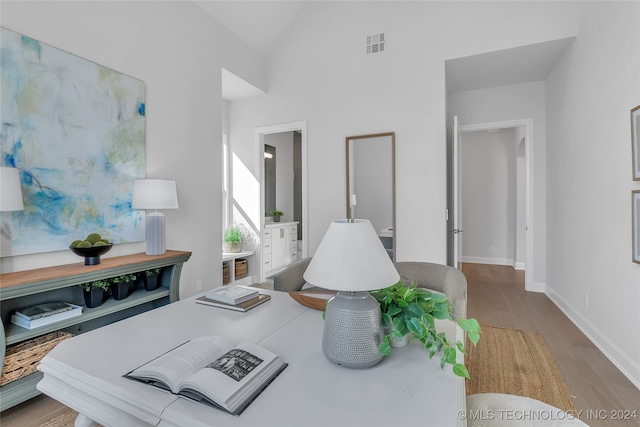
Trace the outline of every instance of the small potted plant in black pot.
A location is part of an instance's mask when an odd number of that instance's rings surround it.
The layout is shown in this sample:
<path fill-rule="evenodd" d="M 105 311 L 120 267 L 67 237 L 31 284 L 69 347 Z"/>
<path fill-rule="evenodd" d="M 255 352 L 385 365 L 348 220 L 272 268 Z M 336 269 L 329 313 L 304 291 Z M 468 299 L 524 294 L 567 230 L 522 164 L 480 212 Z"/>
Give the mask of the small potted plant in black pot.
<path fill-rule="evenodd" d="M 143 274 L 144 287 L 147 291 L 151 291 L 156 289 L 160 284 L 160 273 L 161 269 L 159 267 L 154 269 L 146 270 Z"/>
<path fill-rule="evenodd" d="M 81 284 L 80 286 L 83 290 L 83 294 L 86 306 L 89 308 L 94 308 L 99 306 L 104 302 L 105 291 L 109 288 L 110 284 L 110 279 L 101 279 L 103 280 L 98 280 Z"/>
<path fill-rule="evenodd" d="M 283 216 L 283 212 L 276 210 L 274 210 L 270 212 L 273 222 L 280 222 L 281 217 Z"/>
<path fill-rule="evenodd" d="M 134 274 L 127 274 L 118 276 L 111 279 L 111 284 L 110 286 L 112 295 L 115 300 L 121 300 L 127 298 L 129 294 L 130 289 L 135 282 L 137 276 Z"/>

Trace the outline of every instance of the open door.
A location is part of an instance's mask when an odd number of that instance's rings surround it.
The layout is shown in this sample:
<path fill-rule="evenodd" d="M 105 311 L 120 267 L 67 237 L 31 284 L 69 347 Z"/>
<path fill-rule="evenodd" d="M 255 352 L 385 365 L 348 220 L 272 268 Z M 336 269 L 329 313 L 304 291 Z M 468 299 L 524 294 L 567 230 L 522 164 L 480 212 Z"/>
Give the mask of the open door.
<path fill-rule="evenodd" d="M 461 134 L 458 121 L 458 117 L 454 115 L 452 132 L 453 138 L 453 156 L 452 160 L 453 166 L 453 213 L 453 228 L 449 230 L 453 235 L 453 256 L 452 265 L 461 270 L 462 256 L 462 252 L 461 205 L 461 179 L 460 160 L 461 152 L 460 148 L 461 138 Z"/>

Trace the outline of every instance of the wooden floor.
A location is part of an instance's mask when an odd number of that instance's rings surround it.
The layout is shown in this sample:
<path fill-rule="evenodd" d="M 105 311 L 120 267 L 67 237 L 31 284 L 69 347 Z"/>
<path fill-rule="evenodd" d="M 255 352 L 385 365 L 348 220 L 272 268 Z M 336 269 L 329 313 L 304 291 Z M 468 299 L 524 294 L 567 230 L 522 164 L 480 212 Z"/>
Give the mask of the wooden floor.
<path fill-rule="evenodd" d="M 544 294 L 524 292 L 524 274 L 510 267 L 475 264 L 464 264 L 463 269 L 468 281 L 468 317 L 474 317 L 482 324 L 534 331 L 542 334 L 574 399 L 576 410 L 582 411 L 580 419 L 591 427 L 640 427 L 640 391 L 594 346 Z M 65 410 L 64 406 L 45 396 L 41 396 L 0 413 L 0 426 L 5 427 L 36 427 L 46 420 L 56 416 Z M 615 420 L 613 416 L 629 414 L 636 410 L 636 420 Z"/>
<path fill-rule="evenodd" d="M 55 400 L 44 395 L 40 395 L 0 413 L 0 426 L 5 427 L 37 427 L 45 422 L 66 412 L 68 408 Z"/>
<path fill-rule="evenodd" d="M 482 324 L 539 332 L 543 337 L 574 399 L 576 410 L 582 412 L 580 419 L 591 427 L 640 427 L 640 392 L 544 294 L 524 291 L 524 271 L 515 271 L 512 267 L 476 264 L 463 264 L 463 270 L 468 282 L 468 317 L 474 317 Z M 625 416 L 625 411 L 636 411 L 636 419 L 626 420 L 611 419 L 618 415 Z"/>

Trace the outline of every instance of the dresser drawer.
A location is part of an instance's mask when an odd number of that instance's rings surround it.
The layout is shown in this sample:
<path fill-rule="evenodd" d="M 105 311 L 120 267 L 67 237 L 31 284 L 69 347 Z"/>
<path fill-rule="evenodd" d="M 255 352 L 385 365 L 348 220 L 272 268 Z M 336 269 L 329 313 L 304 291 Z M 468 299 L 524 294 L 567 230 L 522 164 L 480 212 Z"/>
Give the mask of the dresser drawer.
<path fill-rule="evenodd" d="M 263 253 L 271 253 L 272 251 L 272 242 L 271 238 L 268 238 L 263 240 Z"/>

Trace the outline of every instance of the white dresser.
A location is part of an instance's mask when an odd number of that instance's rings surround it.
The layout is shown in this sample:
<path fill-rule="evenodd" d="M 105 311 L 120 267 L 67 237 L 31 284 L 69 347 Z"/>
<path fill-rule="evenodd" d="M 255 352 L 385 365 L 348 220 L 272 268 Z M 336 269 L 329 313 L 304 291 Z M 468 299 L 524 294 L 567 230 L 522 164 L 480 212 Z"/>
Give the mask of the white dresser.
<path fill-rule="evenodd" d="M 269 277 L 293 262 L 297 260 L 297 232 L 298 222 L 283 222 L 281 223 L 266 223 L 263 231 L 262 242 L 262 254 L 264 277 Z"/>

